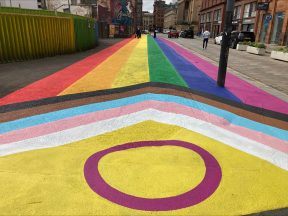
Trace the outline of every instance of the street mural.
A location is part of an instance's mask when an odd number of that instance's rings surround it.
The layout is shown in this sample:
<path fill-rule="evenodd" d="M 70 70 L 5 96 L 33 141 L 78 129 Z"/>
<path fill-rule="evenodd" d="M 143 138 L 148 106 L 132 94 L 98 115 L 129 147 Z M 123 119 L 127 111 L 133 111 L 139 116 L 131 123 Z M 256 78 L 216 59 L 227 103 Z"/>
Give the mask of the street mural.
<path fill-rule="evenodd" d="M 133 0 L 117 0 L 113 1 L 107 0 L 103 0 L 99 1 L 98 6 L 99 19 L 102 20 L 109 22 L 111 21 L 112 24 L 123 25 L 127 26 L 128 25 L 132 25 L 133 23 L 133 17 L 135 9 L 135 1 Z"/>
<path fill-rule="evenodd" d="M 128 25 L 132 25 L 133 23 L 133 12 L 135 8 L 135 4 L 132 3 L 135 1 L 131 0 L 114 0 L 116 1 L 111 1 L 112 9 L 112 22 L 113 24 Z"/>
<path fill-rule="evenodd" d="M 1 202 L 0 213 L 7 215 L 24 214 L 49 215 L 243 215 L 275 209 L 287 208 L 288 179 L 288 125 L 286 119 L 288 112 L 288 103 L 229 73 L 227 75 L 226 88 L 220 88 L 215 85 L 217 77 L 217 67 L 173 42 L 162 38 L 154 39 L 150 36 L 142 36 L 142 39 L 131 38 L 123 40 L 118 43 L 12 93 L 0 99 L 0 158 L 1 178 L 0 193 L 6 196 Z"/>

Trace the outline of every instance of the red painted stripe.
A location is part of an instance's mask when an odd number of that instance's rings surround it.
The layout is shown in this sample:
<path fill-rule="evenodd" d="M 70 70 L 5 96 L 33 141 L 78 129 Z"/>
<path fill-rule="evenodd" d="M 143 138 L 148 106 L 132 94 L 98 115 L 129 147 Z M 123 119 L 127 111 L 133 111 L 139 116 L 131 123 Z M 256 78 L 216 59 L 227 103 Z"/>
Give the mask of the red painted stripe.
<path fill-rule="evenodd" d="M 36 100 L 56 96 L 61 92 L 100 64 L 122 47 L 132 40 L 131 38 L 122 41 L 95 54 L 92 55 L 69 66 L 57 72 L 31 84 L 8 95 L 0 99 L 0 106 L 15 103 Z"/>

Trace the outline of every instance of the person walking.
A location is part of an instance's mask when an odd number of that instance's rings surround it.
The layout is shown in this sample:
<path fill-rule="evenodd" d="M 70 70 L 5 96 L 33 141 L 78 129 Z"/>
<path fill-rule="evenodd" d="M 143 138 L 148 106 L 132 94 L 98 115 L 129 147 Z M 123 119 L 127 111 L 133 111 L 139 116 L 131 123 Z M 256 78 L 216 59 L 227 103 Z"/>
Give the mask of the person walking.
<path fill-rule="evenodd" d="M 203 50 L 208 48 L 207 47 L 207 46 L 210 35 L 210 32 L 207 30 L 205 30 L 202 35 L 203 37 Z"/>
<path fill-rule="evenodd" d="M 137 28 L 136 33 L 138 39 L 141 38 L 141 32 L 140 28 Z"/>

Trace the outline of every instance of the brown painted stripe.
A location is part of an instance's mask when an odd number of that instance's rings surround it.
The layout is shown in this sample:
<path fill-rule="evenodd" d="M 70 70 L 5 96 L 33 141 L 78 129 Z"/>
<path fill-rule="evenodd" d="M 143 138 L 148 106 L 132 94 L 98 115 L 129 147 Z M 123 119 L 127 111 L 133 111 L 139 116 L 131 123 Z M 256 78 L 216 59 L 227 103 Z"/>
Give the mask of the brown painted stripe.
<path fill-rule="evenodd" d="M 0 122 L 5 122 L 14 120 L 26 117 L 45 113 L 78 106 L 99 102 L 128 97 L 146 93 L 166 94 L 184 97 L 184 98 L 191 99 L 225 110 L 246 118 L 269 125 L 286 130 L 288 130 L 288 122 L 284 120 L 263 115 L 254 112 L 243 108 L 224 103 L 189 92 L 174 89 L 159 87 L 147 86 L 143 86 L 143 87 L 126 91 L 118 91 L 114 93 L 108 94 L 102 94 L 94 96 L 86 95 L 86 97 L 78 98 L 74 96 L 80 95 L 67 95 L 71 97 L 64 97 L 62 101 L 58 99 L 62 98 L 55 98 L 56 102 L 54 101 L 48 101 L 42 105 L 41 103 L 32 105 L 26 104 L 25 103 L 25 107 L 17 110 L 12 109 L 12 111 L 7 110 L 7 111 L 0 114 Z"/>

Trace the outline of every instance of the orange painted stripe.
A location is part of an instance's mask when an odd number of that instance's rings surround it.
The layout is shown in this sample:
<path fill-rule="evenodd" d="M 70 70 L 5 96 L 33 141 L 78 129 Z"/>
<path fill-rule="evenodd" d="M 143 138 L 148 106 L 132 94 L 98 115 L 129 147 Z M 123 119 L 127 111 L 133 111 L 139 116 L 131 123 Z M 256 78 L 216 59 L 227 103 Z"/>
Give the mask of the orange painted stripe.
<path fill-rule="evenodd" d="M 136 39 L 134 39 L 120 49 L 100 65 L 93 70 L 81 79 L 76 82 L 59 94 L 60 95 L 72 94 L 84 92 L 94 91 L 104 89 L 108 89 L 112 87 L 113 83 L 121 69 L 126 63 L 136 46 L 140 41 Z"/>

